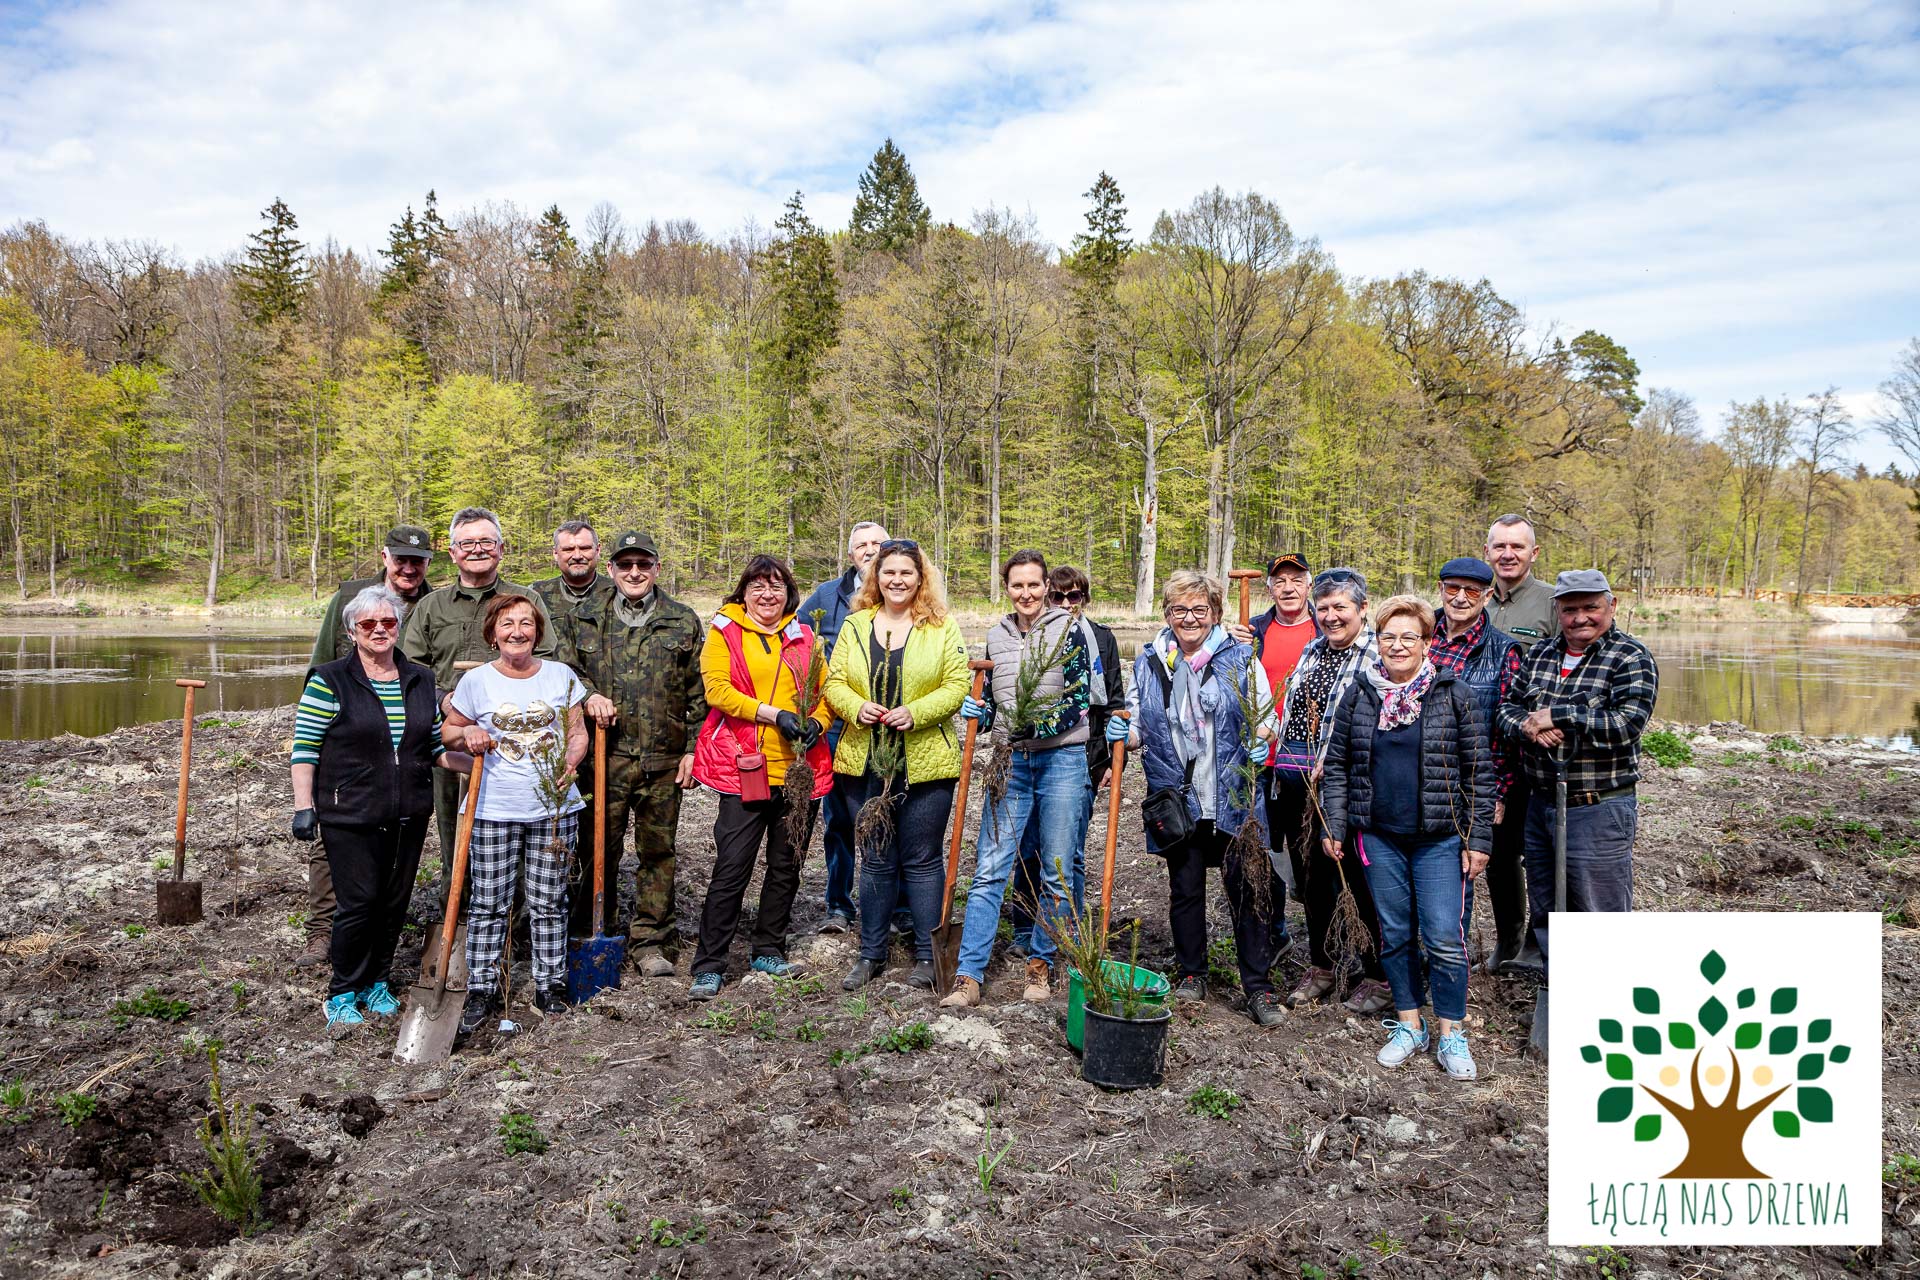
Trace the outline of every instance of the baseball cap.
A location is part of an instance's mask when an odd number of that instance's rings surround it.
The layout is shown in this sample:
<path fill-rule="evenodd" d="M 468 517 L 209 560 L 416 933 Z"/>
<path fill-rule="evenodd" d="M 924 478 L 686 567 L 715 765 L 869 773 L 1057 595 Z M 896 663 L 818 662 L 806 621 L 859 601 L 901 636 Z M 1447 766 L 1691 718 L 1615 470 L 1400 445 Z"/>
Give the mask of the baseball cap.
<path fill-rule="evenodd" d="M 632 553 L 648 555 L 658 559 L 659 553 L 656 542 L 651 534 L 637 530 L 622 531 L 615 539 L 608 554 L 609 562 L 616 561 L 624 554 Z"/>
<path fill-rule="evenodd" d="M 1595 594 L 1611 594 L 1611 588 L 1605 575 L 1597 569 L 1564 570 L 1557 575 L 1552 595 L 1554 599 L 1572 595 Z"/>
<path fill-rule="evenodd" d="M 1305 573 L 1310 572 L 1308 563 L 1303 554 L 1296 552 L 1285 552 L 1274 556 L 1267 565 L 1266 576 L 1270 577 L 1283 569 L 1292 569 Z"/>
<path fill-rule="evenodd" d="M 1473 557 L 1457 557 L 1446 562 L 1441 568 L 1437 576 L 1439 580 L 1453 579 L 1474 582 L 1483 585 L 1491 584 L 1495 578 L 1492 567 L 1486 561 Z"/>
<path fill-rule="evenodd" d="M 434 553 L 430 535 L 426 529 L 416 526 L 403 525 L 392 528 L 386 536 L 384 546 L 391 554 L 430 559 Z"/>

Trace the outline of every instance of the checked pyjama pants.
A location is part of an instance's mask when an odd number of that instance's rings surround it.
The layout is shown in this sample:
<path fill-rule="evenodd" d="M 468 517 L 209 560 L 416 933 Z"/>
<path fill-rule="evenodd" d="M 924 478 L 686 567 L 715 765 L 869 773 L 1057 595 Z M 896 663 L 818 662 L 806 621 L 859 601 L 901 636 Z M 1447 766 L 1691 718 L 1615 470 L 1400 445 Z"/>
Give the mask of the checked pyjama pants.
<path fill-rule="evenodd" d="M 522 864 L 525 868 L 525 893 L 532 943 L 532 973 L 536 989 L 566 982 L 568 871 L 577 832 L 578 811 L 560 815 L 556 830 L 554 820 L 508 821 L 476 820 L 473 825 L 469 855 L 472 886 L 466 947 L 470 991 L 492 992 L 498 989 L 498 963 L 507 933 L 515 889 Z"/>

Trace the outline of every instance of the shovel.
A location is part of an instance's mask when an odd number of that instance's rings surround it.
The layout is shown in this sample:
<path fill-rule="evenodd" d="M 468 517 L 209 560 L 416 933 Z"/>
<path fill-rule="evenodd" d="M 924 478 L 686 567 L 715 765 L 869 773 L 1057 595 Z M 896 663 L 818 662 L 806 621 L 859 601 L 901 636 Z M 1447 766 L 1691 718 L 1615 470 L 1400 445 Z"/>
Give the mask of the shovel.
<path fill-rule="evenodd" d="M 1228 577 L 1236 582 L 1238 591 L 1239 619 L 1241 627 L 1249 627 L 1251 615 L 1250 606 L 1250 581 L 1264 577 L 1263 571 L 1255 569 L 1235 569 L 1228 572 Z"/>
<path fill-rule="evenodd" d="M 956 789 L 940 922 L 931 935 L 931 942 L 936 990 L 942 997 L 951 991 L 957 969 L 959 945 L 964 921 L 956 923 L 950 918 L 964 833 L 970 775 L 979 721 L 975 719 L 967 722 L 964 736 L 962 766 Z M 972 697 L 977 702 L 982 695 L 985 676 L 994 667 L 991 661 L 976 660 L 969 663 L 972 674 Z"/>
<path fill-rule="evenodd" d="M 396 1062 L 415 1065 L 445 1061 L 450 1055 L 458 1027 L 465 982 L 450 982 L 450 971 L 473 826 L 483 774 L 484 755 L 474 755 L 466 801 L 459 818 L 442 930 L 427 954 L 428 962 L 410 991 L 393 1057 Z M 456 993 L 452 1001 L 447 998 L 449 991 Z"/>
<path fill-rule="evenodd" d="M 1566 875 L 1566 834 L 1567 798 L 1566 765 L 1572 751 L 1570 742 L 1557 767 L 1555 785 L 1556 797 L 1554 827 L 1554 887 L 1553 908 L 1554 912 L 1565 912 L 1567 896 Z M 1529 1051 L 1543 1061 L 1548 1060 L 1548 1023 L 1549 989 L 1544 981 L 1536 988 L 1536 1001 L 1529 1041 Z"/>
<path fill-rule="evenodd" d="M 173 871 L 172 879 L 156 881 L 156 918 L 159 925 L 188 925 L 200 922 L 203 918 L 201 881 L 184 881 L 187 811 L 195 690 L 206 687 L 206 681 L 181 678 L 173 683 L 185 690 L 185 696 L 178 792 Z"/>
<path fill-rule="evenodd" d="M 584 1003 L 601 990 L 619 987 L 626 954 L 626 939 L 604 936 L 605 864 L 605 833 L 608 813 L 607 796 L 606 728 L 594 733 L 594 801 L 596 808 L 593 830 L 593 935 L 570 951 L 568 959 L 568 985 L 570 998 L 576 1004 Z"/>

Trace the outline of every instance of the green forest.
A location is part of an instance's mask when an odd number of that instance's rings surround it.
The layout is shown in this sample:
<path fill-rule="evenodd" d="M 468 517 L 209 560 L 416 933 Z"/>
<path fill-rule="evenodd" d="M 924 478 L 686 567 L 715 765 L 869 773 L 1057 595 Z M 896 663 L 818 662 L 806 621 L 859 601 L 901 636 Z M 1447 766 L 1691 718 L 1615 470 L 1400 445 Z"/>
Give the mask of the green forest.
<path fill-rule="evenodd" d="M 1832 389 L 1711 407 L 1642 384 L 1628 335 L 1541 332 L 1487 280 L 1351 277 L 1268 197 L 1213 188 L 1182 208 L 1140 215 L 1106 172 L 1091 181 L 1082 233 L 1056 247 L 1019 213 L 928 209 L 906 158 L 889 140 L 870 161 L 848 227 L 817 226 L 796 192 L 776 222 L 717 238 L 684 221 L 631 225 L 605 204 L 576 217 L 493 202 L 444 213 L 434 192 L 397 212 L 386 243 L 368 257 L 304 228 L 278 198 L 224 259 L 185 263 L 171 247 L 139 239 L 77 242 L 34 220 L 0 231 L 0 452 L 5 458 L 4 548 L 21 599 L 73 590 L 174 585 L 211 605 L 270 590 L 327 594 L 344 575 L 371 570 L 380 536 L 402 520 L 443 530 L 461 505 L 494 507 L 512 543 L 509 574 L 546 577 L 551 528 L 568 517 L 657 532 L 671 590 L 715 589 L 754 551 L 788 555 L 807 580 L 836 569 L 851 523 L 872 518 L 929 546 L 962 599 L 997 599 L 996 563 L 1022 545 L 1089 567 L 1105 606 L 1149 607 L 1172 568 L 1256 563 L 1280 548 L 1360 566 L 1382 581 L 1423 580 L 1449 556 L 1478 551 L 1490 517 L 1511 509 L 1533 517 L 1551 567 L 1598 565 L 1621 580 L 1756 590 L 1898 591 L 1920 587 L 1913 486 L 1920 471 L 1920 340 L 1889 370 L 1888 403 L 1916 420 L 1853 421 Z M 1909 462 L 1873 475 L 1849 460 L 1850 443 L 1883 431 Z"/>

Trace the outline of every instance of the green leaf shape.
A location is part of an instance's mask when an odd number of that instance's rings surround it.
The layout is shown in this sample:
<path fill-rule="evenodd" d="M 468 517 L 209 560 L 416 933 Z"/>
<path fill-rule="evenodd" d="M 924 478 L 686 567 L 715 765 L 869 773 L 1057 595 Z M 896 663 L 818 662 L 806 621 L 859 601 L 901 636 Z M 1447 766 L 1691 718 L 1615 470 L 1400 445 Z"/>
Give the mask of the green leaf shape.
<path fill-rule="evenodd" d="M 1635 1122 L 1634 1137 L 1635 1142 L 1645 1142 L 1657 1139 L 1661 1132 L 1663 1117 L 1657 1113 L 1641 1115 Z"/>
<path fill-rule="evenodd" d="M 1771 1115 L 1774 1131 L 1783 1138 L 1795 1138 L 1800 1136 L 1801 1130 L 1799 1119 L 1793 1112 L 1777 1110 Z"/>
<path fill-rule="evenodd" d="M 1831 1020 L 1823 1018 L 1815 1020 L 1808 1025 L 1807 1032 L 1807 1039 L 1809 1043 L 1823 1043 L 1828 1039 L 1831 1033 Z"/>
<path fill-rule="evenodd" d="M 1726 964 L 1717 951 L 1709 951 L 1700 963 L 1700 971 L 1710 984 L 1715 984 L 1724 976 L 1726 969 Z"/>
<path fill-rule="evenodd" d="M 1659 1031 L 1652 1026 L 1638 1025 L 1633 1028 L 1632 1038 L 1634 1050 L 1646 1056 L 1661 1053 L 1661 1039 Z"/>
<path fill-rule="evenodd" d="M 1599 1096 L 1597 1106 L 1597 1119 L 1603 1123 L 1612 1123 L 1622 1121 L 1631 1113 L 1633 1106 L 1633 1090 L 1629 1087 L 1621 1086 L 1606 1089 Z"/>
<path fill-rule="evenodd" d="M 1809 1081 L 1817 1079 L 1822 1075 L 1825 1063 L 1824 1055 L 1819 1053 L 1810 1053 L 1801 1056 L 1798 1060 L 1796 1074 L 1799 1081 Z"/>
<path fill-rule="evenodd" d="M 1658 993 L 1653 989 L 1645 987 L 1637 987 L 1633 989 L 1632 1000 L 1636 1012 L 1649 1016 L 1657 1015 L 1660 1011 L 1660 1001 Z"/>
<path fill-rule="evenodd" d="M 1799 1114 L 1810 1122 L 1821 1123 L 1831 1122 L 1833 1115 L 1833 1105 L 1831 1095 L 1823 1088 L 1812 1086 L 1800 1086 L 1799 1091 L 1798 1106 Z"/>
<path fill-rule="evenodd" d="M 1727 1023 L 1729 1015 L 1724 1005 L 1715 997 L 1711 997 L 1700 1008 L 1698 1015 L 1701 1025 L 1710 1036 L 1716 1036 Z"/>
<path fill-rule="evenodd" d="M 1790 1025 L 1784 1025 L 1774 1029 L 1768 1039 L 1768 1052 L 1777 1055 L 1785 1055 L 1794 1051 L 1798 1043 L 1798 1033 L 1796 1028 Z"/>
<path fill-rule="evenodd" d="M 1610 1019 L 1601 1019 L 1598 1026 L 1600 1038 L 1604 1041 L 1610 1043 L 1620 1043 L 1623 1038 L 1623 1030 L 1622 1025 L 1618 1020 Z"/>
<path fill-rule="evenodd" d="M 1774 990 L 1770 1002 L 1770 1012 L 1775 1015 L 1786 1015 L 1792 1013 L 1797 1006 L 1797 988 L 1785 987 Z"/>
<path fill-rule="evenodd" d="M 1607 1054 L 1606 1059 L 1606 1072 L 1610 1078 L 1622 1081 L 1631 1081 L 1633 1077 L 1632 1059 L 1624 1054 Z"/>
<path fill-rule="evenodd" d="M 1736 1002 L 1738 1007 L 1744 1009 L 1752 1007 L 1756 998 L 1755 988 L 1743 988 L 1737 995 Z"/>
<path fill-rule="evenodd" d="M 1828 1052 L 1832 1063 L 1839 1064 L 1846 1062 L 1850 1056 L 1850 1047 L 1845 1045 L 1836 1045 Z"/>
<path fill-rule="evenodd" d="M 1600 1062 L 1602 1058 L 1601 1050 L 1596 1045 L 1584 1045 L 1580 1050 L 1582 1058 L 1586 1063 L 1595 1064 Z"/>
<path fill-rule="evenodd" d="M 1758 1022 L 1747 1022 L 1739 1025 L 1735 1032 L 1734 1043 L 1736 1049 L 1747 1050 L 1755 1048 L 1760 1044 L 1762 1037 L 1762 1025 Z"/>
<path fill-rule="evenodd" d="M 1669 1042 L 1675 1049 L 1691 1049 L 1697 1046 L 1693 1027 L 1688 1023 L 1674 1022 L 1669 1024 L 1667 1033 Z"/>

